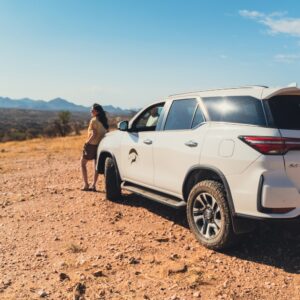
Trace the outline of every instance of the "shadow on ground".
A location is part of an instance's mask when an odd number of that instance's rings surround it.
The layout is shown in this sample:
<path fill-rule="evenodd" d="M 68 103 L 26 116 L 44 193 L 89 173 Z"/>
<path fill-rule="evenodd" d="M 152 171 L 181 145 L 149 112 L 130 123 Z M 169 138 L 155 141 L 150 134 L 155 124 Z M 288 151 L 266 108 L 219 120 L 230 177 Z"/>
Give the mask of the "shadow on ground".
<path fill-rule="evenodd" d="M 300 221 L 294 221 L 291 223 L 274 223 L 270 224 L 262 223 L 258 223 L 257 229 L 252 233 L 244 235 L 238 245 L 231 249 L 224 251 L 224 254 L 245 260 L 262 264 L 273 266 L 284 270 L 289 273 L 300 274 Z M 138 207 L 143 207 L 151 212 L 175 223 L 187 229 L 189 228 L 186 217 L 185 210 L 183 209 L 178 210 L 134 194 L 124 195 L 123 199 L 116 202 L 123 205 Z"/>

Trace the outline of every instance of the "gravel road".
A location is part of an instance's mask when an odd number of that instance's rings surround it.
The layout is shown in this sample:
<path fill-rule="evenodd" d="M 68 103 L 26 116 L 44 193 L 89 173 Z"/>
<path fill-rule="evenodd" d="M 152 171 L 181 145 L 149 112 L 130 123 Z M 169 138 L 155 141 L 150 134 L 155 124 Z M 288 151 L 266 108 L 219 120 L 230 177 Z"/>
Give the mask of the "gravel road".
<path fill-rule="evenodd" d="M 97 193 L 80 191 L 81 181 L 79 166 L 80 148 L 83 141 L 83 137 L 69 137 L 50 140 L 37 140 L 25 142 L 0 144 L 0 299 L 153 299 L 157 300 L 224 299 L 300 299 L 300 223 L 273 226 L 262 225 L 253 233 L 244 237 L 239 246 L 224 253 L 219 253 L 208 250 L 199 245 L 189 231 L 184 211 L 177 211 L 133 194 L 125 194 L 123 198 L 116 202 L 107 201 L 105 197 L 102 178 L 100 178 Z"/>

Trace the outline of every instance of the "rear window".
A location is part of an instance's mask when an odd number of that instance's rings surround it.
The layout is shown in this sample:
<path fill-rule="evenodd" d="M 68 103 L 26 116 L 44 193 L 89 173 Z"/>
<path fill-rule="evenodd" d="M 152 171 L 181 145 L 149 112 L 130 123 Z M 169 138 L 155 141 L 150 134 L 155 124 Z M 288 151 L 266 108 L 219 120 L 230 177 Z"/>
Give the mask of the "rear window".
<path fill-rule="evenodd" d="M 246 96 L 231 96 L 229 97 L 211 97 L 203 98 L 203 101 L 206 107 L 211 120 L 213 121 L 220 122 L 238 123 L 256 125 L 262 126 L 266 126 L 266 122 L 264 114 L 261 100 L 252 97 Z"/>
<path fill-rule="evenodd" d="M 274 124 L 277 128 L 284 129 L 295 129 L 300 130 L 300 95 L 283 95 L 281 96 L 275 96 L 268 100 L 269 106 L 273 119 Z"/>

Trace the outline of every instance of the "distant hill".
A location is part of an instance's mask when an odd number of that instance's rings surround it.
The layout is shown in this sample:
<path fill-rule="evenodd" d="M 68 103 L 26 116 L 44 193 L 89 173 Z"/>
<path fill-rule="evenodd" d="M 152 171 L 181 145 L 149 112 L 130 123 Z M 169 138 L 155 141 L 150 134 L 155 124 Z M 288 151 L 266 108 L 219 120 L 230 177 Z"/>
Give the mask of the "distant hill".
<path fill-rule="evenodd" d="M 0 108 L 5 108 L 24 109 L 33 110 L 56 111 L 67 110 L 73 112 L 88 112 L 90 108 L 85 106 L 75 104 L 64 99 L 60 98 L 56 98 L 49 101 L 39 100 L 35 100 L 27 98 L 19 99 L 17 100 L 6 97 L 0 97 Z M 130 115 L 135 111 L 127 109 L 122 109 L 118 107 L 115 107 L 111 105 L 103 105 L 104 110 L 113 115 L 125 116 Z"/>

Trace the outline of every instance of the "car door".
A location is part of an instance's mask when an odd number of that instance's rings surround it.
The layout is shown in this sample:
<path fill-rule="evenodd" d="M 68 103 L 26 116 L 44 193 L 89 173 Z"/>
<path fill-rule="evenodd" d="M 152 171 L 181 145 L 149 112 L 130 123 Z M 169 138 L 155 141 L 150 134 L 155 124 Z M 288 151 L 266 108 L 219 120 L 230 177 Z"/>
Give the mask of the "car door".
<path fill-rule="evenodd" d="M 163 130 L 160 131 L 153 146 L 154 166 L 154 186 L 159 190 L 179 196 L 182 196 L 182 186 L 186 175 L 189 169 L 200 162 L 200 156 L 204 135 L 207 129 L 207 124 L 203 115 L 199 99 L 194 98 L 190 99 L 183 99 L 173 100 L 167 115 Z"/>
<path fill-rule="evenodd" d="M 137 116 L 130 126 L 129 131 L 125 132 L 121 143 L 121 154 L 123 174 L 124 180 L 132 182 L 142 185 L 149 186 L 153 185 L 154 170 L 153 159 L 153 143 L 155 142 L 157 133 L 156 128 L 160 118 L 164 103 L 158 103 L 147 108 Z"/>

